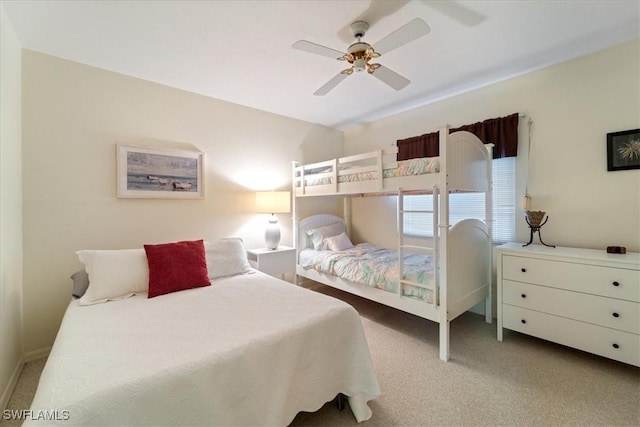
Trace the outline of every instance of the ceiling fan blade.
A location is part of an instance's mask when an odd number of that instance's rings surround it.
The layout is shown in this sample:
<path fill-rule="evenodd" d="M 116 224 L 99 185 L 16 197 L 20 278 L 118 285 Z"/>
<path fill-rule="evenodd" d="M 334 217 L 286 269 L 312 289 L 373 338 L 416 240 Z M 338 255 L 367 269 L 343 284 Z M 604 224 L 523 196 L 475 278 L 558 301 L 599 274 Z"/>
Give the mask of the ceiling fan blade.
<path fill-rule="evenodd" d="M 375 51 L 381 54 L 386 53 L 410 42 L 429 33 L 430 29 L 426 22 L 419 18 L 415 18 L 415 19 L 404 25 L 373 45 Z"/>
<path fill-rule="evenodd" d="M 480 14 L 456 1 L 422 0 L 425 5 L 450 18 L 459 22 L 463 25 L 470 27 L 476 26 L 483 22 L 486 18 L 484 15 Z"/>
<path fill-rule="evenodd" d="M 407 86 L 411 81 L 392 70 L 384 66 L 380 66 L 371 73 L 375 77 L 384 83 L 396 90 L 400 90 Z"/>
<path fill-rule="evenodd" d="M 310 53 L 328 57 L 334 59 L 338 59 L 346 54 L 340 51 L 314 43 L 304 40 L 299 40 L 292 45 L 292 48 Z"/>
<path fill-rule="evenodd" d="M 336 75 L 316 91 L 313 95 L 319 96 L 323 96 L 325 95 L 334 88 L 351 74 L 347 74 L 342 72 Z"/>

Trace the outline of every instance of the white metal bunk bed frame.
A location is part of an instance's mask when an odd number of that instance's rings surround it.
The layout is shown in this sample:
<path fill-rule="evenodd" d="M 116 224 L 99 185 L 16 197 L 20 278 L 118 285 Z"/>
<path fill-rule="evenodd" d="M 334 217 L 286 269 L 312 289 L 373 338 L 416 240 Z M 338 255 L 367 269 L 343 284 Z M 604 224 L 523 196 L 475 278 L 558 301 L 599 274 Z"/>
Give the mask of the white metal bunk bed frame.
<path fill-rule="evenodd" d="M 468 132 L 449 133 L 449 127 L 443 127 L 439 135 L 439 173 L 383 178 L 382 169 L 397 167 L 396 161 L 384 163 L 385 156 L 397 153 L 397 147 L 301 166 L 293 162 L 292 180 L 293 198 L 293 238 L 296 249 L 296 274 L 307 278 L 439 323 L 439 356 L 444 362 L 449 359 L 450 346 L 449 341 L 450 321 L 484 300 L 485 322 L 492 322 L 492 152 L 493 144 L 484 144 L 474 135 Z M 399 271 L 403 272 L 402 254 L 407 250 L 411 252 L 430 252 L 434 255 L 435 286 L 403 281 L 400 282 L 434 290 L 433 304 L 402 296 L 402 286 L 394 293 L 347 281 L 312 269 L 306 269 L 298 263 L 305 236 L 299 234 L 300 223 L 296 198 L 300 197 L 345 196 L 344 219 L 349 235 L 351 219 L 350 196 L 377 195 L 398 195 L 397 216 Z M 433 194 L 433 211 L 421 211 L 433 215 L 433 237 L 431 247 L 404 245 L 403 214 L 416 212 L 405 210 L 403 197 L 408 194 Z M 453 192 L 485 192 L 485 222 L 474 219 L 464 219 L 453 226 L 449 226 L 449 195 Z M 339 175 L 376 171 L 374 180 L 338 183 Z M 339 165 L 374 157 L 376 165 L 340 170 Z M 316 171 L 323 168 L 330 170 L 311 174 L 312 178 L 331 178 L 330 184 L 306 185 L 309 171 Z"/>

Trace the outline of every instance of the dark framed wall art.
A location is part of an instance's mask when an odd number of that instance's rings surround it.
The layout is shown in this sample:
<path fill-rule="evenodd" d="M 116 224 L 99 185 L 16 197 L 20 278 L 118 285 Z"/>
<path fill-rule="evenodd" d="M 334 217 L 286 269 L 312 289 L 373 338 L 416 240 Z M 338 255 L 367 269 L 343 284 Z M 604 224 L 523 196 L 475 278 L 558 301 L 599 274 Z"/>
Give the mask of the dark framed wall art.
<path fill-rule="evenodd" d="M 609 133 L 607 135 L 607 161 L 608 171 L 614 171 L 634 169 L 640 169 L 640 129 L 631 130 Z"/>

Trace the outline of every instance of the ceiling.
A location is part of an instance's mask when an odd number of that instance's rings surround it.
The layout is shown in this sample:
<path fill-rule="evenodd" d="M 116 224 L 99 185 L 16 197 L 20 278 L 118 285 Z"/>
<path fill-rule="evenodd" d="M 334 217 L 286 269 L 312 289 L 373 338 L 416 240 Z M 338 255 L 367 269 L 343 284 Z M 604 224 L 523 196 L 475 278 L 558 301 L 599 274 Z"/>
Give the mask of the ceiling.
<path fill-rule="evenodd" d="M 355 1 L 306 0 L 242 1 L 106 1 L 3 1 L 2 6 L 23 48 L 40 52 L 281 115 L 342 129 L 367 122 L 564 61 L 640 37 L 640 1 L 504 1 L 359 0 Z M 314 92 L 345 67 L 345 63 L 291 48 L 294 42 L 303 39 L 344 52 L 353 40 L 347 25 L 356 20 L 367 20 L 371 25 L 362 41 L 373 44 L 417 17 L 428 23 L 431 33 L 381 56 L 377 61 L 412 81 L 406 88 L 396 91 L 365 72 L 352 74 L 325 96 L 313 96 Z"/>

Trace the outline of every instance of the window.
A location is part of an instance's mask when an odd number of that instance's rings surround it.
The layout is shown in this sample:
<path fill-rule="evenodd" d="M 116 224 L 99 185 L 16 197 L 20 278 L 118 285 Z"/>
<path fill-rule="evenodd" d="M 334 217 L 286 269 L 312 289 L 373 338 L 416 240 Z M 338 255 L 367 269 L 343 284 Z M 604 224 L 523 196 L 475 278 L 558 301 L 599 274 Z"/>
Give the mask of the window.
<path fill-rule="evenodd" d="M 493 178 L 493 243 L 502 243 L 515 240 L 515 163 L 516 157 L 505 157 L 497 159 L 492 161 Z M 451 194 L 449 208 L 451 226 L 464 218 L 476 218 L 484 221 L 484 210 L 485 198 L 484 194 L 473 193 L 465 194 Z M 403 227 L 406 235 L 418 237 L 433 237 L 433 224 L 431 214 L 408 213 L 404 215 Z M 414 195 L 404 197 L 404 210 L 432 210 L 432 195 Z"/>

